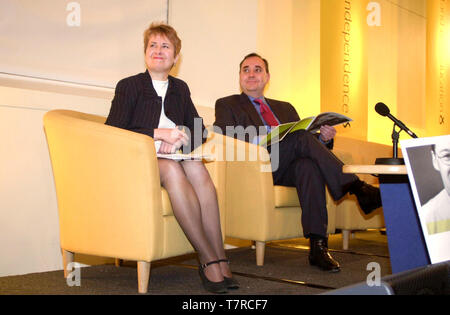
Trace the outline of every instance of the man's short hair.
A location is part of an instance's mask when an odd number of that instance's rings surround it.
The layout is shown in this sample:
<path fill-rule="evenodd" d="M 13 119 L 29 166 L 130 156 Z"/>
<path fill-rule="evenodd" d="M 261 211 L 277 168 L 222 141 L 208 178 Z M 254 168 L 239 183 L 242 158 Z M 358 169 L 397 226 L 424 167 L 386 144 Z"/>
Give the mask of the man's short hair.
<path fill-rule="evenodd" d="M 242 61 L 240 62 L 239 67 L 239 71 L 241 71 L 242 63 L 247 59 L 253 57 L 257 57 L 261 59 L 264 63 L 265 64 L 266 72 L 269 73 L 269 68 L 268 61 L 264 58 L 259 55 L 260 54 L 255 53 L 251 53 L 247 55 L 246 55 Z"/>

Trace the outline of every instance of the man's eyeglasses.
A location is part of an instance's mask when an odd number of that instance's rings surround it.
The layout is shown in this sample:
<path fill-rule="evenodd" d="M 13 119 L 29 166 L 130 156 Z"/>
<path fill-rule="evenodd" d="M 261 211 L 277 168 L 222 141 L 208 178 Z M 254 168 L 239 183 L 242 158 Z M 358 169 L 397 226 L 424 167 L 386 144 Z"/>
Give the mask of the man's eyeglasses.
<path fill-rule="evenodd" d="M 445 153 L 441 155 L 436 154 L 436 157 L 444 163 L 444 164 L 449 165 L 450 165 L 450 151 L 449 153 Z"/>

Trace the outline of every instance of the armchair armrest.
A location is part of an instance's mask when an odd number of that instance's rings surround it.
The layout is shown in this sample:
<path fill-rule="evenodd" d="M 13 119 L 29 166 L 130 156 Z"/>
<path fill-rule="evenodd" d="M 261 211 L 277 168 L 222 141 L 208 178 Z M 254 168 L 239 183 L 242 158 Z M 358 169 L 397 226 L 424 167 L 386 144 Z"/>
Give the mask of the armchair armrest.
<path fill-rule="evenodd" d="M 273 212 L 275 207 L 273 181 L 271 169 L 270 158 L 268 151 L 263 147 L 229 137 L 224 137 L 225 142 L 223 156 L 227 160 L 226 169 L 226 235 L 230 237 L 235 237 L 252 239 L 257 240 L 263 240 L 267 234 Z"/>

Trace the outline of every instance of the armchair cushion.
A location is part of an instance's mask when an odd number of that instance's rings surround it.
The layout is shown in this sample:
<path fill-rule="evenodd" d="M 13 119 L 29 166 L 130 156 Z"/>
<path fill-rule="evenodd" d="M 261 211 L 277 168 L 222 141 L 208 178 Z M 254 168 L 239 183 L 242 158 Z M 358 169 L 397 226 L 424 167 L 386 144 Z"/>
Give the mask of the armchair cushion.
<path fill-rule="evenodd" d="M 348 250 L 349 234 L 351 230 L 363 230 L 371 228 L 382 228 L 385 226 L 382 208 L 376 210 L 369 215 L 365 215 L 361 209 L 355 196 L 348 194 L 341 200 L 336 203 L 336 228 L 343 230 L 343 248 Z M 335 144 L 334 153 L 346 164 L 374 164 L 376 157 L 389 157 L 392 153 L 392 149 L 390 146 L 361 140 L 337 136 L 335 140 Z M 367 174 L 357 174 L 360 179 L 374 186 L 378 186 L 378 181 L 377 177 Z"/>
<path fill-rule="evenodd" d="M 300 207 L 300 205 L 296 189 L 295 187 L 291 187 L 275 185 L 274 188 L 274 193 L 275 207 Z"/>

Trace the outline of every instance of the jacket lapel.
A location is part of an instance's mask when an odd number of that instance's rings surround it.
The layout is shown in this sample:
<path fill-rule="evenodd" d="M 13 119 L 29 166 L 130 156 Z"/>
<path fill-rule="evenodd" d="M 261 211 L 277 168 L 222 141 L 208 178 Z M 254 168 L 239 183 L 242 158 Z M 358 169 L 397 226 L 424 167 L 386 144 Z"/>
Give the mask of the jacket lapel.
<path fill-rule="evenodd" d="M 278 119 L 281 124 L 287 122 L 286 117 L 285 118 L 286 114 L 285 111 L 279 106 L 278 105 L 276 101 L 269 99 L 266 98 L 266 102 L 268 103 L 274 114 Z"/>
<path fill-rule="evenodd" d="M 144 99 L 147 100 L 153 98 L 158 97 L 156 92 L 153 86 L 152 80 L 148 71 L 147 69 L 146 72 L 140 74 L 140 79 L 143 85 L 143 89 Z"/>
<path fill-rule="evenodd" d="M 168 86 L 167 92 L 165 97 L 164 106 L 165 113 L 172 121 L 177 122 L 184 122 L 184 116 L 185 104 L 181 102 L 182 98 L 180 92 L 180 88 L 177 86 L 173 77 L 169 75 L 168 80 L 169 81 Z"/>
<path fill-rule="evenodd" d="M 288 107 L 284 105 L 286 103 L 281 103 L 278 101 L 272 99 L 268 99 L 266 98 L 267 103 L 269 104 L 273 112 L 280 122 L 282 124 L 290 122 L 297 121 L 300 119 L 294 108 Z"/>

